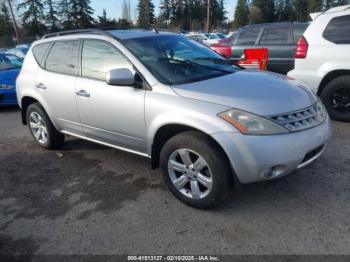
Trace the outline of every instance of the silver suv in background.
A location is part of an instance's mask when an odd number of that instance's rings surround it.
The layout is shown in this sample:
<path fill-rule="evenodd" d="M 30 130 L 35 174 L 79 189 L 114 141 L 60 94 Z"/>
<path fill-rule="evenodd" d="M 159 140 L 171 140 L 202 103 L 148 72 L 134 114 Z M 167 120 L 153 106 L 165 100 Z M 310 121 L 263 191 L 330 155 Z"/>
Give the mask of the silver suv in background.
<path fill-rule="evenodd" d="M 34 43 L 25 59 L 23 68 L 17 80 L 17 93 L 22 112 L 23 123 L 28 125 L 33 138 L 43 148 L 54 149 L 63 143 L 66 134 L 150 158 L 154 168 L 161 166 L 165 182 L 176 197 L 187 204 L 200 208 L 209 208 L 221 203 L 227 196 L 233 182 L 246 184 L 281 177 L 314 161 L 321 155 L 331 134 L 328 116 L 321 102 L 309 89 L 281 75 L 265 72 L 242 70 L 233 66 L 209 48 L 181 35 L 143 31 L 108 31 L 86 30 L 51 34 Z"/>

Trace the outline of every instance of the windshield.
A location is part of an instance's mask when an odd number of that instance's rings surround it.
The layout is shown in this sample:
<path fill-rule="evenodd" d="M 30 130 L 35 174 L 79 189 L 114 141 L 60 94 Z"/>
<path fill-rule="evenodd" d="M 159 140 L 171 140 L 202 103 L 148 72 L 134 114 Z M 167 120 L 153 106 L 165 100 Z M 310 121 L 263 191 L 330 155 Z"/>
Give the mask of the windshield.
<path fill-rule="evenodd" d="M 209 48 L 186 37 L 178 35 L 160 35 L 156 37 L 149 37 L 124 40 L 125 45 L 147 68 L 160 82 L 171 85 L 182 84 L 200 81 L 225 75 L 233 73 L 240 69 L 231 65 L 223 58 Z"/>
<path fill-rule="evenodd" d="M 23 62 L 23 59 L 20 58 L 14 55 L 8 54 L 3 55 L 14 65 L 18 66 L 22 66 Z"/>
<path fill-rule="evenodd" d="M 0 71 L 6 70 L 19 68 L 19 66 L 12 63 L 11 62 L 10 60 L 5 57 L 1 55 L 0 58 Z"/>

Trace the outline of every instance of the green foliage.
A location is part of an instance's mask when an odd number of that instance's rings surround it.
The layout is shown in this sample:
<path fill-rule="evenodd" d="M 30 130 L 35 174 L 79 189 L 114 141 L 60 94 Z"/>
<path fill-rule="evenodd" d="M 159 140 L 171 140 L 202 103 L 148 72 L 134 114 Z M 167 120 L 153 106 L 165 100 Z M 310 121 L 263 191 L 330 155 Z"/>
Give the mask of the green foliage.
<path fill-rule="evenodd" d="M 235 14 L 233 24 L 234 29 L 236 29 L 249 23 L 249 8 L 247 2 L 247 0 L 238 0 L 235 11 Z"/>
<path fill-rule="evenodd" d="M 102 16 L 98 16 L 98 22 L 97 22 L 99 27 L 105 28 L 109 28 L 116 27 L 117 23 L 115 19 L 111 19 L 107 17 L 107 14 L 105 9 L 103 9 L 103 13 Z"/>
<path fill-rule="evenodd" d="M 139 0 L 138 7 L 137 5 L 138 17 L 138 26 L 142 28 L 149 28 L 150 26 L 154 24 L 155 17 L 154 12 L 154 6 L 151 0 Z"/>
<path fill-rule="evenodd" d="M 23 11 L 22 18 L 23 23 L 23 27 L 25 28 L 29 35 L 36 36 L 40 36 L 46 30 L 45 21 L 44 3 L 40 0 L 23 0 L 18 6 L 18 10 Z"/>
<path fill-rule="evenodd" d="M 10 12 L 5 2 L 0 3 L 0 46 L 3 47 L 11 46 L 13 43 L 12 39 L 14 32 L 12 20 L 10 16 Z"/>
<path fill-rule="evenodd" d="M 44 6 L 46 10 L 46 14 L 45 17 L 46 23 L 49 27 L 49 31 L 52 32 L 53 32 L 57 31 L 58 27 L 58 16 L 57 5 L 56 1 L 52 0 L 45 0 L 44 2 Z"/>

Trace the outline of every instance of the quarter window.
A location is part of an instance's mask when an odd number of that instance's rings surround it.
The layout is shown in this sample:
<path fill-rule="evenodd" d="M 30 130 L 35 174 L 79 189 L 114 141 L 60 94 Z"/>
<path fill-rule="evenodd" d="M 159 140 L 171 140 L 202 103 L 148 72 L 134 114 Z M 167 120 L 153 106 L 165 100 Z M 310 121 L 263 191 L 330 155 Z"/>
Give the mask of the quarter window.
<path fill-rule="evenodd" d="M 241 32 L 237 40 L 237 45 L 255 45 L 255 43 L 259 35 L 261 29 L 259 28 L 250 28 L 252 29 L 247 29 Z"/>
<path fill-rule="evenodd" d="M 347 16 L 342 16 L 334 18 L 330 21 L 325 30 L 323 34 L 323 37 L 329 41 L 330 41 L 337 44 L 350 44 L 350 15 L 345 15 Z"/>
<path fill-rule="evenodd" d="M 45 67 L 47 70 L 65 74 L 74 75 L 76 74 L 78 52 L 79 46 L 79 41 L 76 40 L 72 41 L 68 41 L 56 42 L 51 49 L 49 54 L 46 60 Z"/>
<path fill-rule="evenodd" d="M 284 45 L 288 43 L 289 33 L 289 26 L 285 26 L 281 27 L 275 27 L 265 28 L 260 41 L 260 44 L 271 45 Z"/>
<path fill-rule="evenodd" d="M 109 43 L 98 40 L 86 40 L 84 42 L 82 54 L 82 76 L 96 79 L 101 80 L 105 80 L 108 71 L 114 69 L 123 68 L 127 68 L 132 69 L 132 67 L 128 60 L 113 46 Z"/>
<path fill-rule="evenodd" d="M 45 43 L 43 44 L 39 44 L 34 47 L 33 48 L 33 54 L 37 62 L 40 66 L 44 66 L 44 62 L 43 60 L 49 47 L 50 47 L 51 43 Z"/>

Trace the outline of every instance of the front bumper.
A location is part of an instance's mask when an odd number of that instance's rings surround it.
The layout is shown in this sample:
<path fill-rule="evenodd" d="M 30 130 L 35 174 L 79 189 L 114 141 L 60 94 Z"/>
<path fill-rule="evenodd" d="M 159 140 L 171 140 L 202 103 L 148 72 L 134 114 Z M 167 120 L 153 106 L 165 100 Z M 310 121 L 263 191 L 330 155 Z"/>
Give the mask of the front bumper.
<path fill-rule="evenodd" d="M 6 89 L 0 89 L 0 106 L 15 105 L 17 105 L 18 104 L 16 94 L 16 90 L 14 89 L 4 90 Z"/>
<path fill-rule="evenodd" d="M 244 135 L 240 133 L 228 132 L 222 132 L 211 135 L 222 147 L 226 153 L 236 174 L 239 181 L 244 184 L 272 179 L 286 175 L 297 169 L 304 167 L 317 159 L 323 153 L 326 143 L 332 135 L 329 118 L 319 126 L 306 130 L 289 134 L 262 136 L 256 136 Z"/>

